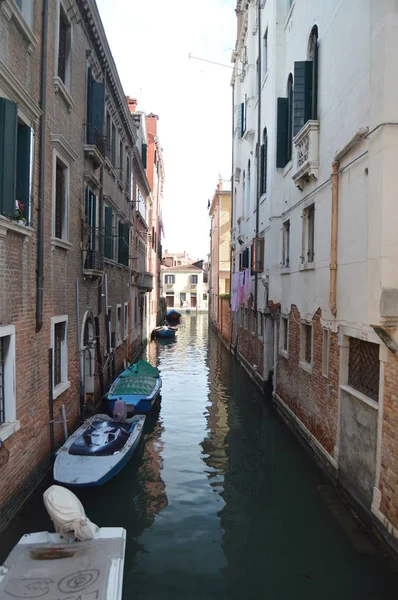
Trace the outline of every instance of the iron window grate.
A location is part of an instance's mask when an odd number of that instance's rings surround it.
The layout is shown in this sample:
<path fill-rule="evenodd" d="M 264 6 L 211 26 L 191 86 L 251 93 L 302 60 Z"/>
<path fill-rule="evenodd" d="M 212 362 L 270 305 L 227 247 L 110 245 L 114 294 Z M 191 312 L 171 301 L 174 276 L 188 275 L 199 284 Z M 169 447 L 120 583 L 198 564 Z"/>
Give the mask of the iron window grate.
<path fill-rule="evenodd" d="M 349 347 L 349 375 L 348 384 L 352 387 L 361 392 L 373 400 L 378 401 L 379 395 L 379 376 L 380 378 L 379 345 L 356 338 L 350 338 Z"/>

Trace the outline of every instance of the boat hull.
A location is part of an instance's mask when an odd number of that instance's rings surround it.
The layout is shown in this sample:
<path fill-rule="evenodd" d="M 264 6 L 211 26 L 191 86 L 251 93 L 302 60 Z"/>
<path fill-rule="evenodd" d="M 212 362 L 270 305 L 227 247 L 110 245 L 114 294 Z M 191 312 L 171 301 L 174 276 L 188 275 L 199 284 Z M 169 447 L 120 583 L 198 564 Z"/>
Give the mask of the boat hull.
<path fill-rule="evenodd" d="M 83 424 L 67 441 L 58 452 L 55 461 L 53 474 L 55 482 L 71 487 L 91 487 L 103 485 L 119 473 L 130 459 L 138 446 L 142 436 L 145 416 L 137 416 L 135 426 L 123 448 L 113 454 L 105 456 L 97 455 L 81 455 L 71 454 L 69 451 L 78 438 L 80 438 L 94 420 L 99 418 L 110 419 L 105 415 L 96 415 Z"/>
<path fill-rule="evenodd" d="M 154 336 L 157 337 L 164 338 L 168 338 L 175 337 L 176 333 L 176 329 L 166 328 L 168 329 L 163 328 L 162 329 L 154 330 Z"/>
<path fill-rule="evenodd" d="M 82 542 L 66 541 L 60 534 L 45 532 L 38 532 L 24 535 L 5 561 L 4 566 L 0 568 L 0 598 L 40 598 L 44 600 L 55 598 L 63 599 L 79 597 L 92 598 L 102 598 L 106 600 L 121 600 L 122 595 L 126 537 L 125 529 L 117 527 L 105 527 L 100 529 L 93 540 Z M 54 554 L 58 554 L 62 560 L 54 560 Z M 84 589 L 83 595 L 79 593 Z"/>
<path fill-rule="evenodd" d="M 153 405 L 160 396 L 161 384 L 160 376 L 156 381 L 155 387 L 153 391 L 150 395 L 135 394 L 118 396 L 118 395 L 108 395 L 108 406 L 111 413 L 113 413 L 115 402 L 121 398 L 126 404 L 128 414 L 134 412 L 134 414 L 148 414 L 150 411 Z"/>

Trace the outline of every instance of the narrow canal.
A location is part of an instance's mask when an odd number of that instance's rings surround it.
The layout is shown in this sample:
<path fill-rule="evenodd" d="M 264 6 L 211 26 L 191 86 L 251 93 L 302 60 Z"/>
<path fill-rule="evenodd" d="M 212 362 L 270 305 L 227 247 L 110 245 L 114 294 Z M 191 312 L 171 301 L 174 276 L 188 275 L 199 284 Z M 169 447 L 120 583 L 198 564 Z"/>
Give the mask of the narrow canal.
<path fill-rule="evenodd" d="M 152 342 L 148 348 L 149 361 L 159 366 L 163 381 L 162 403 L 147 420 L 145 436 L 139 452 L 117 477 L 102 488 L 77 492 L 90 518 L 100 525 L 118 525 L 127 528 L 127 549 L 125 569 L 124 600 L 248 599 L 253 600 L 385 599 L 396 598 L 397 578 L 378 548 L 365 536 L 334 496 L 333 491 L 296 441 L 212 331 L 208 332 L 207 315 L 187 315 L 180 326 L 176 343 Z M 40 491 L 52 482 L 49 477 L 5 534 L 1 544 L 1 560 L 23 532 L 50 527 L 41 502 Z"/>

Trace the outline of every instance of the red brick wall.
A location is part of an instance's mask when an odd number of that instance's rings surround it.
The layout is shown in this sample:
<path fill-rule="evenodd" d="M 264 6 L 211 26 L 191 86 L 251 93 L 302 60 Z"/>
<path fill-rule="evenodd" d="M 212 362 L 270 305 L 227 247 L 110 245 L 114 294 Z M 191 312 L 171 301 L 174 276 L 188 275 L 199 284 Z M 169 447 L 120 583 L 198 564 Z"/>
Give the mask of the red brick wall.
<path fill-rule="evenodd" d="M 264 340 L 258 338 L 258 324 L 255 325 L 255 333 L 252 333 L 252 321 L 253 317 L 252 304 L 253 306 L 252 300 L 249 300 L 247 308 L 248 313 L 247 328 L 243 326 L 242 321 L 235 331 L 235 324 L 233 325 L 234 329 L 233 343 L 236 343 L 236 332 L 237 334 L 237 350 L 239 353 L 251 366 L 256 365 L 258 373 L 263 377 L 264 363 Z"/>
<path fill-rule="evenodd" d="M 330 332 L 329 359 L 328 379 L 322 375 L 322 339 L 321 310 L 319 309 L 312 318 L 313 336 L 313 354 L 312 375 L 299 366 L 300 356 L 300 339 L 301 317 L 296 306 L 292 305 L 289 317 L 288 358 L 284 357 L 279 351 L 280 323 L 280 314 L 278 318 L 278 350 L 276 383 L 275 392 L 300 420 L 322 445 L 332 457 L 336 440 L 338 412 L 339 351 L 337 334 Z M 327 396 L 327 384 L 332 384 L 332 393 L 329 400 Z"/>
<path fill-rule="evenodd" d="M 381 454 L 381 467 L 379 488 L 382 495 L 380 510 L 398 530 L 398 389 L 397 385 L 398 379 L 398 357 L 389 352 L 389 359 L 385 366 L 384 393 L 384 401 Z"/>

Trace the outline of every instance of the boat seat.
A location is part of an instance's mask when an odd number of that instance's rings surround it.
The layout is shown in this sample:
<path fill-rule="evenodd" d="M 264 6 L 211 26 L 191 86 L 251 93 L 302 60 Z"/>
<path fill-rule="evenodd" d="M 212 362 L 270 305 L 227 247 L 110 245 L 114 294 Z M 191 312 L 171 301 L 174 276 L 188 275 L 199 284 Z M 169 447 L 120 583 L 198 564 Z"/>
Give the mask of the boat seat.
<path fill-rule="evenodd" d="M 73 455 L 92 456 L 107 456 L 112 455 L 116 452 L 122 450 L 126 443 L 136 423 L 129 424 L 127 423 L 118 423 L 114 421 L 94 421 L 83 434 L 74 441 L 69 450 L 69 454 Z"/>

